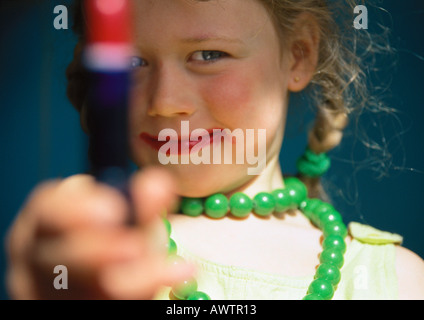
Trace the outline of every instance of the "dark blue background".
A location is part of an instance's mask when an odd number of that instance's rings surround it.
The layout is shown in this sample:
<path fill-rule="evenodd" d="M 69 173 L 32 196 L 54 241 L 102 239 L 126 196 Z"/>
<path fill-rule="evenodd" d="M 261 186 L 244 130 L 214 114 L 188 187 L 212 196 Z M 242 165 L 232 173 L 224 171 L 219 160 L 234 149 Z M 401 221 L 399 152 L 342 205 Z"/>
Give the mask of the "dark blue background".
<path fill-rule="evenodd" d="M 69 0 L 43 0 L 36 1 L 0 0 L 0 60 L 1 68 L 0 99 L 1 103 L 0 122 L 0 230 L 3 241 L 10 225 L 29 192 L 40 181 L 51 178 L 64 177 L 85 171 L 87 167 L 87 144 L 86 137 L 80 128 L 78 115 L 67 100 L 65 93 L 66 81 L 64 74 L 66 66 L 70 62 L 75 39 L 71 30 L 55 30 L 53 26 L 54 15 L 53 10 L 56 5 L 69 5 Z M 331 153 L 333 165 L 326 177 L 330 190 L 341 190 L 332 193 L 335 204 L 343 214 L 347 222 L 354 220 L 370 224 L 378 228 L 404 235 L 404 245 L 424 258 L 424 237 L 422 231 L 424 220 L 423 200 L 424 196 L 424 46 L 424 6 L 421 0 L 405 0 L 401 2 L 393 0 L 380 2 L 390 13 L 392 21 L 392 43 L 398 51 L 398 62 L 395 69 L 387 71 L 393 79 L 390 88 L 392 94 L 385 99 L 386 103 L 400 112 L 396 114 L 402 125 L 395 121 L 382 119 L 381 123 L 394 159 L 387 176 L 377 180 L 378 174 L 369 167 L 362 165 L 364 159 L 371 159 L 362 148 L 353 148 L 354 140 L 348 129 L 343 145 Z M 281 156 L 283 171 L 293 172 L 295 160 L 303 151 L 306 141 L 304 125 L 302 130 L 288 129 Z M 4 283 L 6 261 L 3 246 L 1 252 L 0 275 L 0 299 L 7 299 Z M 373 136 L 375 129 L 369 119 L 363 119 L 370 123 L 369 134 Z M 370 15 L 369 22 L 371 27 L 374 16 Z M 378 142 L 381 136 L 375 135 Z M 352 149 L 356 152 L 352 158 Z"/>

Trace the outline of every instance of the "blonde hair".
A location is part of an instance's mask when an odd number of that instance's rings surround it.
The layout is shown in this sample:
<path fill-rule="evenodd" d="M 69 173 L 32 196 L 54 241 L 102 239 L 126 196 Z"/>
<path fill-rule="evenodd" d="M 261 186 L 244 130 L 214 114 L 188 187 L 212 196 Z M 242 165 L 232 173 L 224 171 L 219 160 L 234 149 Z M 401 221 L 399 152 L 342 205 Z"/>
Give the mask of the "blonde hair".
<path fill-rule="evenodd" d="M 341 143 L 343 131 L 347 125 L 349 116 L 355 112 L 359 113 L 370 102 L 366 78 L 362 63 L 367 56 L 375 53 L 369 33 L 365 30 L 355 30 L 353 26 L 355 2 L 351 0 L 336 1 L 316 0 L 258 0 L 265 6 L 273 20 L 274 24 L 282 39 L 295 33 L 294 25 L 297 17 L 302 13 L 307 13 L 314 17 L 318 23 L 320 35 L 319 57 L 316 71 L 308 88 L 312 103 L 316 108 L 316 118 L 308 136 L 309 148 L 317 154 L 330 151 Z M 68 84 L 67 93 L 70 100 L 77 110 L 81 112 L 82 126 L 87 131 L 87 127 L 83 108 L 87 86 L 87 74 L 82 65 L 81 56 L 84 45 L 84 23 L 81 1 L 77 0 L 76 4 L 74 29 L 79 37 L 74 53 L 74 58 L 68 67 L 67 72 Z M 319 178 L 311 178 L 299 177 L 306 183 L 310 197 L 326 198 L 321 185 Z M 362 47 L 366 47 L 365 51 L 358 55 L 358 50 Z M 193 0 L 197 1 L 211 1 L 209 0 Z"/>
<path fill-rule="evenodd" d="M 320 35 L 319 57 L 315 73 L 307 90 L 310 99 L 310 103 L 315 109 L 316 114 L 314 123 L 308 134 L 308 146 L 316 154 L 328 152 L 338 146 L 342 140 L 344 130 L 347 126 L 349 118 L 358 117 L 367 108 L 380 111 L 386 111 L 385 106 L 372 95 L 370 90 L 372 86 L 367 79 L 367 71 L 372 70 L 376 55 L 393 53 L 387 39 L 388 28 L 382 27 L 381 35 L 373 35 L 366 30 L 358 30 L 354 28 L 355 8 L 362 1 L 345 0 L 341 1 L 319 0 L 259 0 L 267 9 L 274 22 L 275 26 L 283 39 L 292 36 L 296 31 L 294 27 L 296 19 L 301 13 L 307 13 L 317 21 Z M 323 189 L 319 177 L 313 178 L 299 174 L 299 178 L 304 181 L 308 188 L 309 197 L 316 197 L 330 201 Z M 366 6 L 372 7 L 371 1 Z"/>

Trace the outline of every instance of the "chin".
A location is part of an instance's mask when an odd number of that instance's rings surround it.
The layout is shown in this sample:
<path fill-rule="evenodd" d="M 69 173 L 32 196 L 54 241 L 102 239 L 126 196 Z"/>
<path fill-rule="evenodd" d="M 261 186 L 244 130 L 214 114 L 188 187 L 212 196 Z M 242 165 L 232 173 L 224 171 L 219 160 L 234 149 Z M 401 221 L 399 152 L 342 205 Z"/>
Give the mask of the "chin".
<path fill-rule="evenodd" d="M 132 159 L 141 169 L 150 166 L 154 166 L 163 168 L 169 172 L 174 178 L 177 184 L 178 195 L 185 197 L 205 197 L 215 193 L 229 193 L 246 183 L 257 176 L 249 176 L 248 173 L 249 164 L 205 164 L 201 163 L 197 165 L 192 163 L 186 164 L 174 164 L 161 164 L 157 158 L 157 154 L 153 154 L 148 152 L 142 152 L 139 151 L 132 154 Z"/>
<path fill-rule="evenodd" d="M 164 166 L 176 179 L 179 195 L 186 197 L 205 197 L 215 193 L 227 193 L 235 189 L 245 182 L 244 180 L 252 178 L 246 174 L 248 168 L 238 168 L 233 165 L 204 165 L 178 165 Z"/>

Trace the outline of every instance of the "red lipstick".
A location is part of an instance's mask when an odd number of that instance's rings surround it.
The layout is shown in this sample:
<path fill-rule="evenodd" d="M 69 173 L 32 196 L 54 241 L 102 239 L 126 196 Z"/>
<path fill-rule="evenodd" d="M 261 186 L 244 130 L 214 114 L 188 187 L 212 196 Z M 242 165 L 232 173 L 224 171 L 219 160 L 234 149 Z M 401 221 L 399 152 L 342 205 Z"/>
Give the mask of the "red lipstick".
<path fill-rule="evenodd" d="M 87 17 L 90 22 L 87 32 L 88 34 L 88 43 L 131 43 L 131 30 L 130 7 L 128 0 L 88 0 L 86 3 L 86 11 Z"/>
<path fill-rule="evenodd" d="M 140 139 L 143 141 L 155 150 L 159 151 L 167 142 L 169 146 L 173 144 L 177 144 L 178 148 L 178 155 L 185 154 L 185 152 L 191 153 L 194 146 L 199 144 L 203 144 L 198 146 L 197 151 L 204 147 L 213 143 L 213 129 L 208 129 L 210 130 L 206 130 L 208 134 L 207 136 L 199 136 L 196 142 L 190 133 L 191 140 L 187 137 L 182 138 L 181 136 L 178 136 L 178 140 L 172 139 L 169 135 L 166 141 L 159 141 L 159 136 L 153 136 L 143 131 L 140 135 Z M 169 155 L 171 154 L 171 149 L 173 148 L 168 148 L 166 154 Z M 215 130 L 223 130 L 219 129 L 215 128 Z"/>
<path fill-rule="evenodd" d="M 130 0 L 84 0 L 88 35 L 87 44 L 84 49 L 83 62 L 88 71 L 87 112 L 90 119 L 90 152 L 91 172 L 97 180 L 110 185 L 121 191 L 131 205 L 131 199 L 127 182 L 131 172 L 131 168 L 129 160 L 128 129 L 128 112 L 131 74 L 130 73 L 129 55 L 133 50 L 131 39 L 131 31 Z M 134 217 L 130 214 L 129 222 L 132 222 Z"/>

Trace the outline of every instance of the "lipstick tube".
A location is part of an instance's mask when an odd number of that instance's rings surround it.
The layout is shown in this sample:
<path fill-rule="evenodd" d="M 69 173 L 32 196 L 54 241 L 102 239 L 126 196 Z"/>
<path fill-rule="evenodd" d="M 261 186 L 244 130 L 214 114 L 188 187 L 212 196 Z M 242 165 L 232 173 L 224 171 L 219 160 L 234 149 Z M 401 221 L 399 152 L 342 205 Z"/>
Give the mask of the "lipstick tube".
<path fill-rule="evenodd" d="M 128 112 L 130 81 L 130 58 L 133 52 L 131 30 L 130 7 L 128 0 L 84 0 L 87 26 L 87 43 L 84 51 L 83 62 L 89 74 L 89 84 L 87 100 L 87 118 L 90 140 L 90 148 L 89 152 L 91 172 L 99 181 L 113 186 L 119 190 L 129 199 L 127 187 L 127 182 L 130 172 L 129 158 L 128 123 Z"/>

